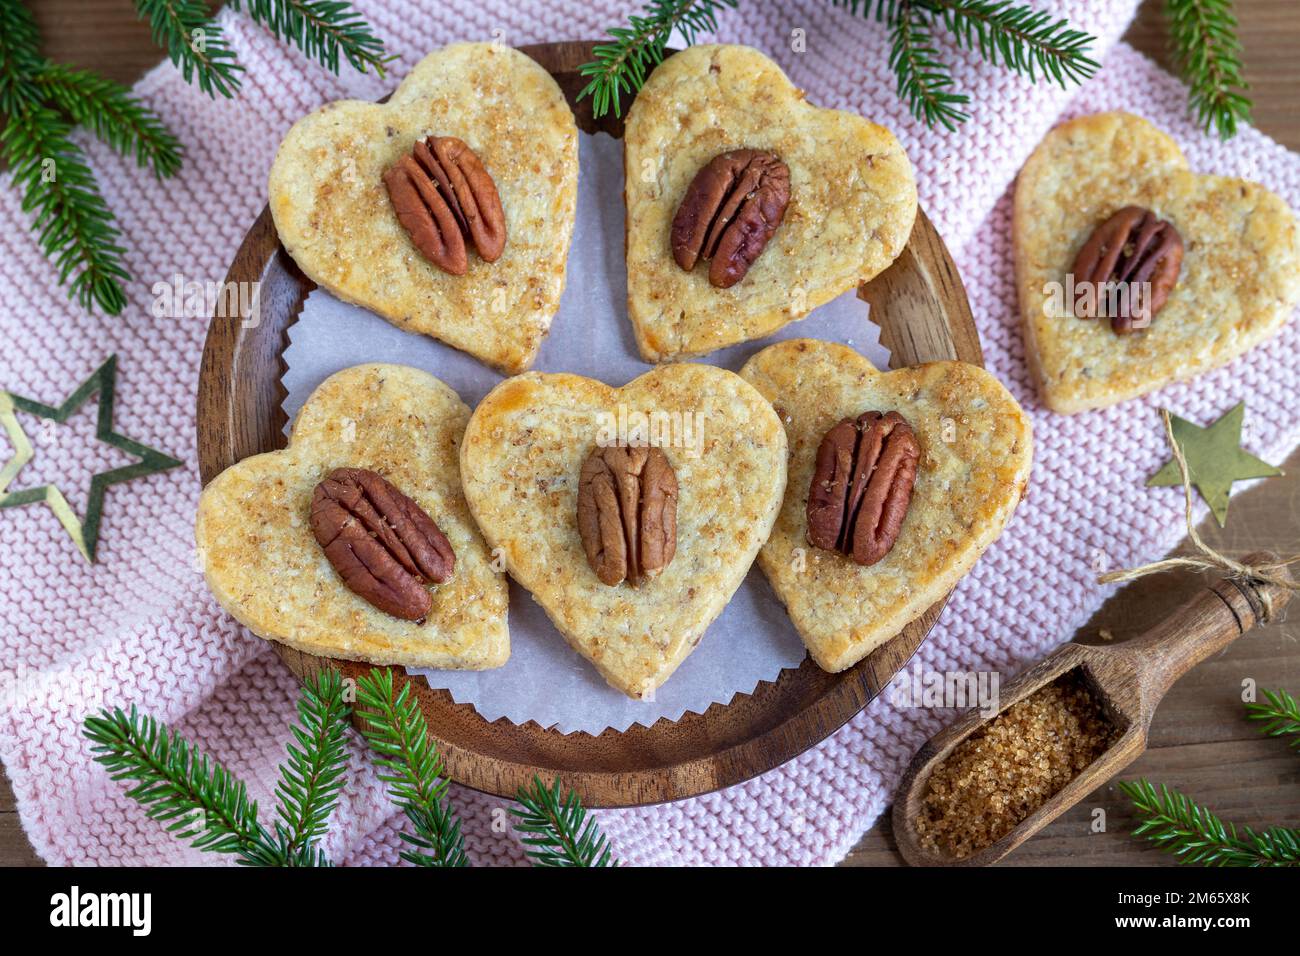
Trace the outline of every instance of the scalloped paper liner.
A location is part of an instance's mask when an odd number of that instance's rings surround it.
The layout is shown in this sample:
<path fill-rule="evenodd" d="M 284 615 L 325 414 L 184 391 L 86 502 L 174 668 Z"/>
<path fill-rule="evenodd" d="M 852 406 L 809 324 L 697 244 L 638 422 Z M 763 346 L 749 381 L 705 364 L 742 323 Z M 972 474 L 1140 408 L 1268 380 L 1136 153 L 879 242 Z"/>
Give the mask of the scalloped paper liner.
<path fill-rule="evenodd" d="M 626 729 L 636 722 L 649 727 L 662 718 L 673 722 L 687 712 L 701 713 L 715 702 L 724 704 L 802 662 L 807 652 L 756 565 L 693 653 L 650 701 L 634 701 L 607 685 L 594 669 L 568 646 L 527 591 L 512 581 L 510 616 L 512 658 L 503 668 L 478 673 L 412 669 L 490 721 L 503 717 L 517 724 L 530 721 L 568 733 Z M 567 283 L 561 306 L 534 370 L 574 372 L 620 386 L 650 368 L 639 358 L 626 314 L 622 203 L 608 201 L 622 189 L 622 146 L 608 136 L 580 134 L 580 171 L 577 224 L 570 253 Z M 290 328 L 286 362 L 284 411 L 292 418 L 316 385 L 337 370 L 365 362 L 393 362 L 425 369 L 452 386 L 472 408 L 503 377 L 470 357 L 433 340 L 403 332 L 370 312 L 341 302 L 319 290 L 310 294 L 297 323 Z M 850 291 L 769 339 L 716 352 L 706 361 L 736 371 L 760 347 L 783 338 L 812 336 L 855 346 L 880 368 L 887 367 L 888 354 L 878 343 L 878 329 L 867 321 L 867 306 Z"/>

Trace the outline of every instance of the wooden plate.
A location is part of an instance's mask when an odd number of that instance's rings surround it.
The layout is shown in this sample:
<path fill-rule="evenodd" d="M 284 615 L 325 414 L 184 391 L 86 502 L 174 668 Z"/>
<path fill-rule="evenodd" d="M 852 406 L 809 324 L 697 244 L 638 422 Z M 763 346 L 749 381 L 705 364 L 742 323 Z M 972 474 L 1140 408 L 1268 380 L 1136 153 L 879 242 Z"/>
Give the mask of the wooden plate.
<path fill-rule="evenodd" d="M 873 699 L 920 646 L 946 602 L 940 601 L 852 669 L 829 675 L 809 660 L 728 704 L 620 732 L 562 734 L 530 723 L 520 726 L 503 719 L 488 723 L 469 705 L 455 704 L 447 691 L 430 689 L 422 677 L 411 681 L 452 779 L 476 789 L 510 797 L 537 773 L 547 780 L 558 776 L 592 807 L 633 806 L 699 795 L 740 782 L 778 766 L 832 734 Z M 248 456 L 285 447 L 281 355 L 306 296 L 314 287 L 280 246 L 268 208 L 262 210 L 237 253 L 226 281 L 261 283 L 260 321 L 245 328 L 242 319 L 212 318 L 204 351 L 197 400 L 197 438 L 201 478 L 205 484 L 227 467 Z M 907 246 L 894 265 L 860 290 L 895 368 L 939 359 L 958 359 L 982 365 L 982 352 L 961 281 L 942 241 L 922 211 Z M 553 74 L 575 111 L 579 129 L 622 137 L 622 121 L 612 116 L 592 119 L 589 102 L 575 99 L 584 84 L 576 67 L 592 59 L 590 42 L 530 45 L 520 48 Z M 313 657 L 276 644 L 280 655 L 299 678 L 331 666 L 354 678 L 371 665 Z M 397 667 L 398 686 L 409 678 Z"/>

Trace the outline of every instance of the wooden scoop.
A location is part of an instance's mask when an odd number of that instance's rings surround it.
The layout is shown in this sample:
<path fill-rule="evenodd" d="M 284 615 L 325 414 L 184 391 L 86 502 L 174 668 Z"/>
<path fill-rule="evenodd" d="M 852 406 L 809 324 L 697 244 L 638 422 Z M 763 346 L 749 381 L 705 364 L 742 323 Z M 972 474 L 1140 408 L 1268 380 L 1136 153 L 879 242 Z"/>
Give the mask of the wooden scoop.
<path fill-rule="evenodd" d="M 976 709 L 932 738 L 916 753 L 900 782 L 892 812 L 892 824 L 899 851 L 909 864 L 919 866 L 984 866 L 996 862 L 1138 758 L 1146 748 L 1149 728 L 1157 705 L 1174 682 L 1196 664 L 1218 652 L 1266 617 L 1265 608 L 1270 606 L 1274 617 L 1292 596 L 1289 589 L 1269 584 L 1223 579 L 1200 591 L 1159 624 L 1137 637 L 1114 646 L 1087 646 L 1069 642 L 1008 684 L 1000 693 L 999 708 L 1004 710 L 1070 671 L 1076 671 L 1120 736 L 1105 752 L 1035 811 L 993 844 L 961 860 L 921 845 L 915 826 L 932 771 L 964 740 L 991 720 Z M 1277 561 L 1271 554 L 1254 554 L 1243 561 L 1255 566 Z"/>

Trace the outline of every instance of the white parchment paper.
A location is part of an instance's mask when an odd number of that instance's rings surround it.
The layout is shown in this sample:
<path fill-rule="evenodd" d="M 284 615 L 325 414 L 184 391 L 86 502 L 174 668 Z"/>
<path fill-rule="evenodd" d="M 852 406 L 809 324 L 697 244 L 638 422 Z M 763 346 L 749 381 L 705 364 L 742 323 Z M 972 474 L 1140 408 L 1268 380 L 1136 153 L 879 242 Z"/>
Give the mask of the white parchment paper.
<path fill-rule="evenodd" d="M 570 648 L 526 590 L 511 581 L 510 618 L 511 658 L 504 667 L 480 673 L 412 669 L 492 721 L 504 717 L 518 724 L 530 720 L 565 733 L 583 731 L 594 734 L 704 710 L 800 664 L 806 652 L 761 572 L 755 566 L 695 651 L 650 701 L 634 701 L 605 684 L 593 667 Z M 577 217 L 562 303 L 534 369 L 578 373 L 620 386 L 650 369 L 638 356 L 626 309 L 622 143 L 603 134 L 580 134 L 580 169 Z M 285 409 L 291 420 L 318 384 L 335 372 L 366 361 L 405 364 L 431 372 L 455 389 L 471 408 L 503 377 L 467 355 L 428 338 L 404 332 L 375 315 L 317 290 L 308 297 L 285 352 Z M 878 343 L 878 328 L 866 321 L 867 306 L 850 291 L 762 342 L 744 344 L 710 354 L 708 362 L 735 371 L 762 346 L 783 338 L 812 337 L 840 342 L 857 348 L 879 368 L 886 368 L 888 353 Z"/>

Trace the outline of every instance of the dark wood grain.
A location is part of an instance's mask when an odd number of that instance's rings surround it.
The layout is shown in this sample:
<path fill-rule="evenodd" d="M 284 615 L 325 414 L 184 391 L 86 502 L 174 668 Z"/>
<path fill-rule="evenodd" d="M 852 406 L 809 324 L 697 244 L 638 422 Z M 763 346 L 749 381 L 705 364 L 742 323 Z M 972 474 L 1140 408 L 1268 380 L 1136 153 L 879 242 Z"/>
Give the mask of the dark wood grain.
<path fill-rule="evenodd" d="M 0 767 L 0 866 L 36 866 L 43 865 L 23 831 L 7 771 Z"/>
<path fill-rule="evenodd" d="M 1108 749 L 1016 826 L 991 845 L 961 860 L 923 846 L 915 830 L 930 776 L 960 744 L 996 718 L 972 712 L 947 727 L 921 747 L 905 771 L 895 793 L 891 824 L 897 847 L 909 864 L 928 866 L 983 866 L 996 863 L 1138 758 L 1146 748 L 1151 722 L 1168 689 L 1193 666 L 1216 654 L 1268 617 L 1280 617 L 1293 592 L 1280 586 L 1221 579 L 1200 590 L 1142 634 L 1122 643 L 1098 644 L 1067 643 L 1016 678 L 1001 693 L 999 703 L 1003 711 L 1068 673 L 1077 673 L 1101 703 L 1107 720 L 1119 735 Z M 1277 561 L 1275 554 L 1259 553 L 1248 556 L 1246 563 L 1256 565 Z"/>
<path fill-rule="evenodd" d="M 630 806 L 697 795 L 741 782 L 781 764 L 828 736 L 863 708 L 910 658 L 940 615 L 942 600 L 852 669 L 828 675 L 809 660 L 726 705 L 715 704 L 704 713 L 597 735 L 565 734 L 530 723 L 520 726 L 504 719 L 488 723 L 469 705 L 455 703 L 447 691 L 431 689 L 422 677 L 409 681 L 446 761 L 451 779 L 493 794 L 512 795 L 536 776 L 560 778 L 591 806 Z M 264 210 L 239 250 L 226 280 L 231 283 L 260 282 L 264 290 L 256 323 L 214 317 L 204 354 L 196 408 L 200 473 L 205 483 L 239 459 L 284 446 L 280 355 L 287 343 L 286 334 L 313 286 L 296 268 L 279 243 L 268 212 Z M 906 249 L 890 269 L 860 290 L 896 366 L 949 358 L 982 363 L 977 333 L 957 270 L 929 220 L 920 213 Z M 521 48 L 552 73 L 574 107 L 580 129 L 622 135 L 621 121 L 613 117 L 593 120 L 586 102 L 575 99 L 583 84 L 575 67 L 591 59 L 590 44 L 574 42 Z M 302 678 L 328 665 L 353 678 L 368 671 L 371 665 L 317 658 L 277 645 L 281 658 Z M 402 668 L 392 669 L 399 686 L 408 680 Z"/>
<path fill-rule="evenodd" d="M 1121 779 L 1145 778 L 1173 786 L 1209 806 L 1227 820 L 1257 829 L 1300 822 L 1300 760 L 1285 740 L 1266 739 L 1243 716 L 1242 696 L 1248 686 L 1300 690 L 1300 617 L 1293 609 L 1279 621 L 1254 627 L 1251 632 L 1187 672 L 1162 699 L 1149 728 L 1146 751 L 1124 770 Z M 1151 850 L 1128 834 L 1135 822 L 1129 802 L 1112 783 L 1092 790 L 999 865 L 1177 865 L 1172 857 Z M 1260 548 L 1276 553 L 1295 553 L 1300 537 L 1300 454 L 1298 450 L 1283 464 L 1288 475 L 1271 480 L 1233 499 L 1228 527 L 1222 530 L 1211 520 L 1197 529 L 1209 546 L 1240 559 Z M 1072 639 L 1080 645 L 1121 646 L 1162 623 L 1214 580 L 1212 576 L 1172 571 L 1139 581 L 1117 592 Z M 845 866 L 903 865 L 889 813 L 847 856 Z M 1191 553 L 1186 541 L 1174 553 Z"/>

